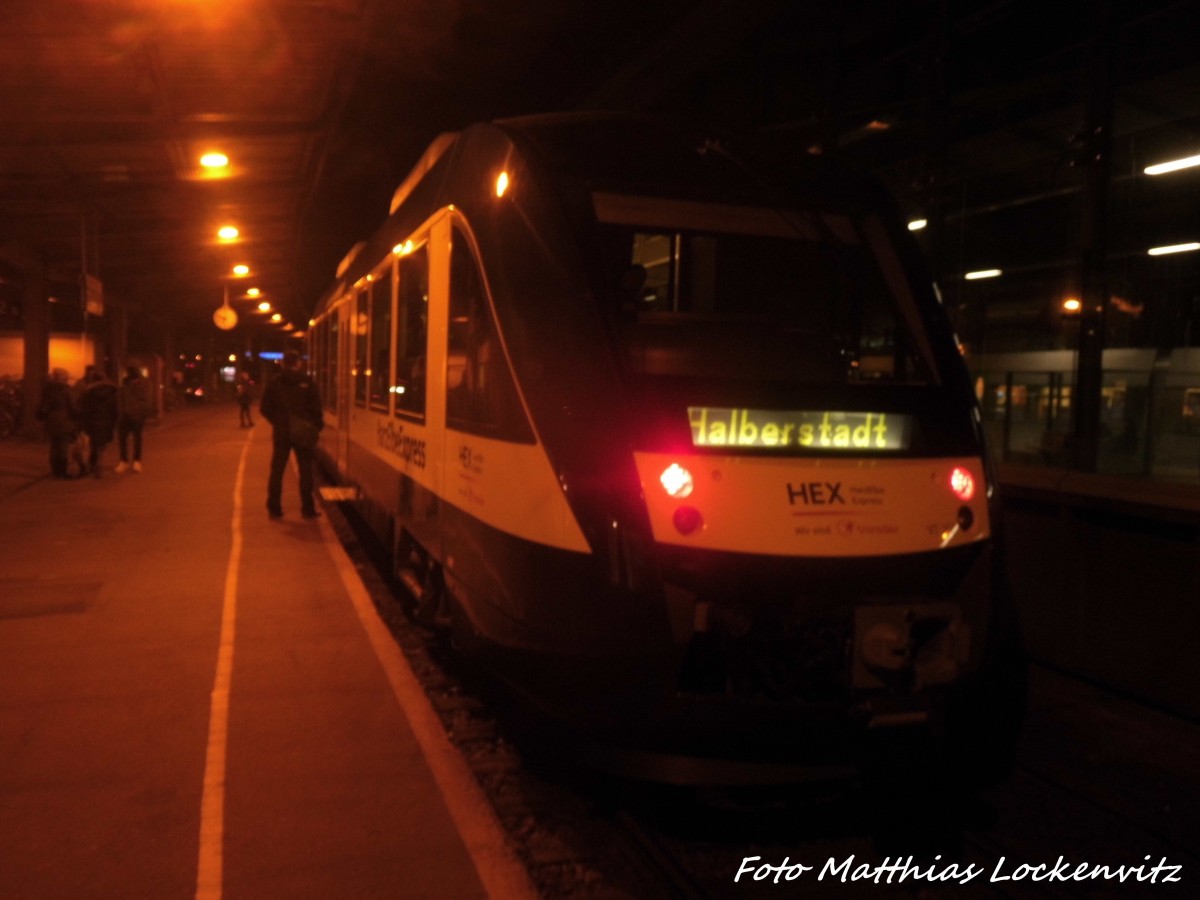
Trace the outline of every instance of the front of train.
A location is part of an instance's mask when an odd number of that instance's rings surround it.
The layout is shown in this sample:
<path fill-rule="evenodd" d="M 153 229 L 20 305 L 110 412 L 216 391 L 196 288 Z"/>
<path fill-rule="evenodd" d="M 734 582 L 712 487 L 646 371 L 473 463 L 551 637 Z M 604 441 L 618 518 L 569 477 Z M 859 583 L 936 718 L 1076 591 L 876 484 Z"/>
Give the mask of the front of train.
<path fill-rule="evenodd" d="M 627 481 L 636 483 L 636 511 L 606 512 L 608 554 L 629 592 L 661 605 L 672 650 L 645 662 L 587 708 L 588 726 L 654 777 L 685 779 L 706 770 L 694 761 L 723 759 L 814 772 L 839 770 L 875 749 L 918 734 L 968 769 L 1002 765 L 1014 742 L 1024 692 L 1016 636 L 1005 593 L 995 490 L 973 392 L 953 332 L 898 217 L 872 183 L 805 161 L 785 182 L 719 143 L 693 142 L 687 162 L 662 160 L 663 180 L 647 179 L 649 150 L 640 145 L 642 178 L 588 180 L 589 219 L 584 240 L 605 334 L 619 373 L 623 429 L 586 438 L 620 445 Z"/>

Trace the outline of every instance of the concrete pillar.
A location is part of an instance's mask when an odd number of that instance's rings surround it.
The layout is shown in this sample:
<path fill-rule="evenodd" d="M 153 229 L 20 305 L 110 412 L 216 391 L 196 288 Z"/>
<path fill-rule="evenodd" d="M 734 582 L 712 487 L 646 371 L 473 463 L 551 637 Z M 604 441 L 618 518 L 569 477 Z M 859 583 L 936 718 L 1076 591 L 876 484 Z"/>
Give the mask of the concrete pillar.
<path fill-rule="evenodd" d="M 948 127 L 949 91 L 947 73 L 947 58 L 950 52 L 949 13 L 946 0 L 941 0 L 938 6 L 935 36 L 927 61 L 928 80 L 926 99 L 926 165 L 924 189 L 924 211 L 927 222 L 924 240 L 928 260 L 933 276 L 940 284 L 950 270 L 948 251 L 951 243 L 946 237 L 946 203 L 945 188 Z"/>
<path fill-rule="evenodd" d="M 1096 471 L 1098 460 L 1105 317 L 1108 305 L 1107 245 L 1108 241 L 1108 199 L 1110 182 L 1114 89 L 1113 85 L 1115 41 L 1111 0 L 1104 0 L 1095 6 L 1093 19 L 1096 23 L 1084 131 L 1081 136 L 1082 156 L 1078 161 L 1084 171 L 1080 250 L 1080 283 L 1082 307 L 1079 324 L 1079 344 L 1073 408 L 1073 467 L 1082 472 Z"/>
<path fill-rule="evenodd" d="M 128 310 L 124 302 L 110 296 L 106 300 L 106 313 L 109 318 L 109 340 L 112 363 L 114 369 L 113 376 L 119 384 L 123 378 L 125 369 L 128 363 Z"/>
<path fill-rule="evenodd" d="M 47 297 L 47 278 L 46 263 L 38 253 L 31 248 L 20 244 L 8 244 L 0 248 L 0 256 L 19 273 L 22 283 L 22 317 L 24 325 L 24 360 L 22 376 L 25 402 L 21 421 L 18 427 L 21 434 L 32 437 L 41 435 L 42 427 L 35 414 L 42 387 L 49 373 L 50 318 Z"/>

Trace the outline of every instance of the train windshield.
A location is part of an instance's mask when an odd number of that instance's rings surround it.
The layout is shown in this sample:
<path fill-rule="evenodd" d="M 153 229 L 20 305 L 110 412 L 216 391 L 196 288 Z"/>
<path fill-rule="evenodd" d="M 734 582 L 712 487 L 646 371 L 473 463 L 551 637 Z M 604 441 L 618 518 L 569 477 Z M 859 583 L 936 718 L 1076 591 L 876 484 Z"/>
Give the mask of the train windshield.
<path fill-rule="evenodd" d="M 593 198 L 600 230 L 603 264 L 618 286 L 614 303 L 625 364 L 633 375 L 733 379 L 824 385 L 856 383 L 933 384 L 937 379 L 935 363 L 914 297 L 882 223 L 877 217 L 732 206 L 596 193 Z"/>

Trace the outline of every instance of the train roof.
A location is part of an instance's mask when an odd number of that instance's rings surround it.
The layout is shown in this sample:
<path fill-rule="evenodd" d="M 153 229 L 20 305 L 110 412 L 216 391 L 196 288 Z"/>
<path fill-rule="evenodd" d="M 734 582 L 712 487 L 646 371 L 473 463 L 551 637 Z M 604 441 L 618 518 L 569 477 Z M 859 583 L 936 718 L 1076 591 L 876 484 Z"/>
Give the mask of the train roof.
<path fill-rule="evenodd" d="M 326 308 L 344 289 L 344 281 L 361 277 L 370 262 L 362 254 L 379 241 L 388 244 L 398 233 L 415 227 L 439 205 L 462 202 L 453 195 L 460 176 L 454 170 L 456 157 L 471 144 L 492 143 L 497 137 L 517 151 L 531 167 L 560 182 L 582 189 L 742 204 L 837 210 L 876 208 L 890 200 L 873 179 L 833 161 L 760 136 L 729 135 L 656 117 L 622 113 L 582 112 L 518 117 L 474 124 L 458 132 L 441 133 L 430 145 L 392 195 L 388 221 L 371 240 L 356 243 L 339 265 L 335 284 L 317 301 L 316 312 Z"/>
<path fill-rule="evenodd" d="M 878 203 L 880 191 L 873 179 L 826 158 L 797 150 L 793 143 L 766 136 L 730 134 L 660 118 L 624 113 L 567 113 L 506 119 L 482 126 L 502 129 L 524 151 L 561 176 L 582 182 L 594 190 L 618 189 L 652 195 L 702 198 L 765 204 L 793 204 L 799 200 L 816 205 L 846 208 Z"/>

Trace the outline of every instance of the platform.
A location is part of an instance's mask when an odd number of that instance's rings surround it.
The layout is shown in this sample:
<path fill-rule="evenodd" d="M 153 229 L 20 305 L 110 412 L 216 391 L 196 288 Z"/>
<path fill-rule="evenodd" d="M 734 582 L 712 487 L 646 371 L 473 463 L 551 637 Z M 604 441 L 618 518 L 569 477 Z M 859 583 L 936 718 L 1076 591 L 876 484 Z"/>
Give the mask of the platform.
<path fill-rule="evenodd" d="M 528 881 L 382 624 L 325 519 L 300 519 L 294 470 L 285 476 L 285 518 L 270 521 L 264 508 L 271 435 L 265 423 L 239 429 L 235 406 L 180 409 L 146 431 L 143 473 L 113 474 L 116 451 L 110 445 L 102 478 L 50 479 L 45 443 L 11 440 L 0 443 L 0 867 L 4 896 L 27 898 L 461 898 L 533 896 Z"/>

